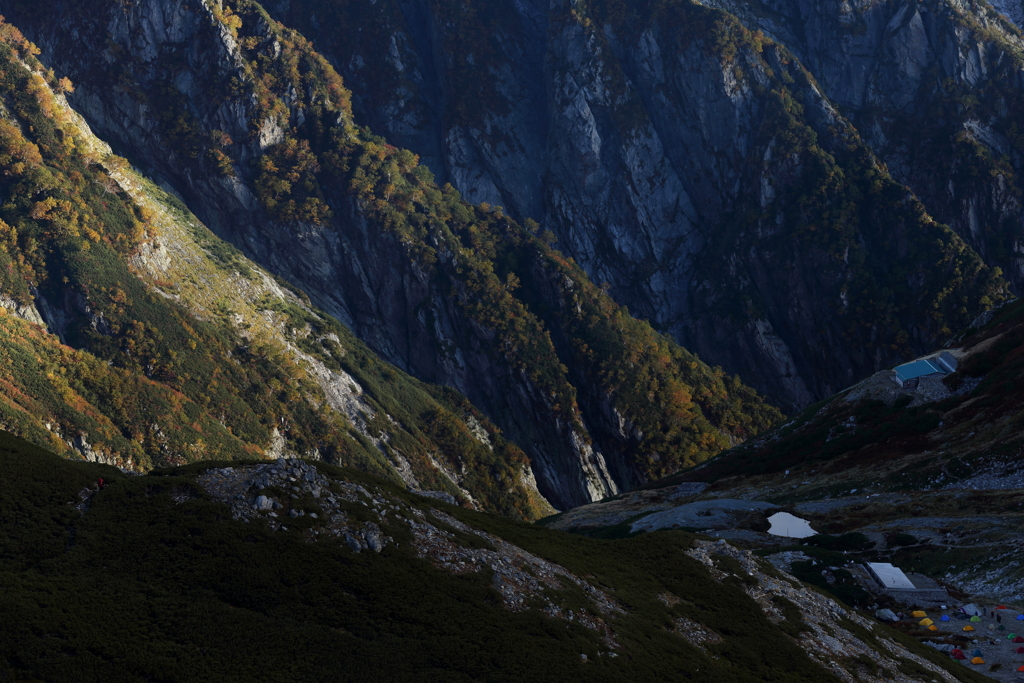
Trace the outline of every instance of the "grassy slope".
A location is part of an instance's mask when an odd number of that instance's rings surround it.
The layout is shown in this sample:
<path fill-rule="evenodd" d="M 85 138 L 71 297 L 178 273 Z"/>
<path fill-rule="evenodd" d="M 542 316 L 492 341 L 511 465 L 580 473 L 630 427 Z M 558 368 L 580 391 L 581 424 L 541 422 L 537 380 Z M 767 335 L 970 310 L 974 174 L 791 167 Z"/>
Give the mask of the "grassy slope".
<path fill-rule="evenodd" d="M 408 530 L 396 523 L 383 528 L 400 543 L 381 552 L 355 555 L 337 541 L 307 542 L 298 532 L 269 532 L 262 523 L 233 522 L 226 506 L 201 497 L 176 504 L 171 493 L 198 492 L 193 479 L 203 466 L 168 469 L 156 475 L 129 478 L 111 467 L 66 461 L 0 432 L 0 573 L 5 589 L 0 596 L 0 674 L 57 681 L 182 680 L 522 680 L 652 680 L 821 682 L 834 679 L 815 664 L 731 581 L 715 582 L 703 566 L 683 554 L 694 536 L 670 531 L 623 541 L 602 541 L 566 535 L 448 506 L 444 510 L 577 573 L 609 592 L 630 613 L 609 623 L 623 647 L 611 658 L 594 632 L 529 610 L 515 614 L 502 608 L 486 572 L 456 577 L 413 555 Z M 690 616 L 726 637 L 703 654 L 668 630 L 676 616 Z M 357 471 L 318 465 L 323 474 L 355 481 L 419 508 L 427 502 Z M 82 516 L 70 504 L 100 476 L 110 481 Z M 684 600 L 671 608 L 655 596 L 668 590 Z"/>
<path fill-rule="evenodd" d="M 461 484 L 486 509 L 528 519 L 548 508 L 520 482 L 527 458 L 459 394 L 424 384 L 381 361 L 339 323 L 314 309 L 302 293 L 278 284 L 203 227 L 187 209 L 141 177 L 93 137 L 50 87 L 61 88 L 34 58 L 35 48 L 8 24 L 0 28 L 2 119 L 0 123 L 0 159 L 4 164 L 0 213 L 0 294 L 22 304 L 35 303 L 32 286 L 71 317 L 64 333 L 69 346 L 39 327 L 10 315 L 0 316 L 0 425 L 69 456 L 75 453 L 69 442 L 82 435 L 103 460 L 138 468 L 210 458 L 250 458 L 264 453 L 276 428 L 286 439 L 288 448 L 398 479 L 382 450 L 405 459 L 422 486 L 464 496 L 431 462 L 432 457 L 463 473 Z M 324 387 L 315 380 L 313 363 L 356 379 L 361 388 L 361 429 L 327 403 Z M 169 266 L 157 270 L 143 266 L 139 254 L 154 243 L 170 248 Z M 480 423 L 494 446 L 489 448 L 471 435 L 470 420 Z M 386 446 L 370 442 L 384 433 Z"/>

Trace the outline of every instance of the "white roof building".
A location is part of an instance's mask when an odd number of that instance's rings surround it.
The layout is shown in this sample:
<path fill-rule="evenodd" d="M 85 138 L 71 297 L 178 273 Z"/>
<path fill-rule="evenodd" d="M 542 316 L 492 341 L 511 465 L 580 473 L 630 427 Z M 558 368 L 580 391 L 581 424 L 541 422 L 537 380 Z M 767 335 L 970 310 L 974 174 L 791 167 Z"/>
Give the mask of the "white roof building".
<path fill-rule="evenodd" d="M 904 573 L 904 572 L 890 563 L 867 563 L 867 567 L 872 576 L 886 589 L 891 590 L 916 590 L 917 588 Z"/>

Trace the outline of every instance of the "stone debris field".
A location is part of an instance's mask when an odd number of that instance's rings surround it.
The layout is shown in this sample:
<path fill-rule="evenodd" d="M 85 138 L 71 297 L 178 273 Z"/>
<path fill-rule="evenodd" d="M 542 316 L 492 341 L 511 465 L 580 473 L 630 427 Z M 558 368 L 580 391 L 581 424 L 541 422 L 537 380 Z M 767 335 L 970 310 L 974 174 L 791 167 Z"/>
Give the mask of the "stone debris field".
<path fill-rule="evenodd" d="M 196 479 L 207 495 L 230 506 L 234 519 L 247 522 L 263 520 L 273 532 L 301 533 L 308 542 L 342 542 L 354 553 L 369 551 L 379 553 L 410 538 L 415 554 L 442 570 L 456 574 L 491 572 L 491 585 L 500 595 L 503 608 L 513 611 L 538 609 L 548 616 L 576 623 L 599 633 L 608 650 L 602 654 L 615 657 L 620 646 L 614 632 L 614 621 L 627 610 L 601 589 L 562 566 L 539 557 L 492 534 L 476 529 L 437 507 L 437 497 L 422 497 L 422 504 L 380 489 L 324 475 L 313 463 L 295 459 L 280 459 L 269 463 L 210 469 Z M 798 612 L 801 630 L 794 640 L 816 661 L 846 683 L 908 683 L 919 679 L 900 672 L 909 663 L 932 674 L 935 681 L 955 683 L 955 679 L 876 629 L 878 623 L 841 607 L 837 602 L 807 587 L 753 554 L 721 541 L 699 541 L 685 553 L 705 566 L 716 581 L 725 581 L 740 567 L 743 590 L 760 606 L 771 623 L 781 624 Z M 708 647 L 722 641 L 722 634 L 692 619 L 678 618 L 674 630 L 685 641 L 710 654 Z M 558 599 L 567 593 L 583 594 L 587 607 L 566 608 Z M 681 598 L 665 593 L 655 596 L 669 605 Z M 876 664 L 874 670 L 858 664 L 870 660 Z"/>

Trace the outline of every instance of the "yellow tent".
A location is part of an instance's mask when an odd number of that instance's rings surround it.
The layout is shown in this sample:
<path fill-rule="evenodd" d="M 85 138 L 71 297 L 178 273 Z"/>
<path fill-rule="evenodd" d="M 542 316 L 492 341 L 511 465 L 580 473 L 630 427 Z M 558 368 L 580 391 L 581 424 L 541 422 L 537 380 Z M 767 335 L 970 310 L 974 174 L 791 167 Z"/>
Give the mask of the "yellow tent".
<path fill-rule="evenodd" d="M 983 664 L 985 663 L 982 657 L 973 657 L 971 661 L 972 664 Z"/>
<path fill-rule="evenodd" d="M 937 631 L 939 630 L 938 627 L 933 624 L 928 626 L 928 630 L 933 631 Z"/>
<path fill-rule="evenodd" d="M 964 627 L 963 626 L 963 631 L 973 631 L 975 630 L 973 626 L 968 625 Z"/>
<path fill-rule="evenodd" d="M 930 626 L 934 623 L 931 619 L 927 618 L 923 618 L 919 623 L 919 625 L 924 626 Z"/>
<path fill-rule="evenodd" d="M 924 611 L 916 610 L 918 611 L 912 611 L 911 616 L 917 618 L 923 618 L 927 616 L 925 612 Z"/>

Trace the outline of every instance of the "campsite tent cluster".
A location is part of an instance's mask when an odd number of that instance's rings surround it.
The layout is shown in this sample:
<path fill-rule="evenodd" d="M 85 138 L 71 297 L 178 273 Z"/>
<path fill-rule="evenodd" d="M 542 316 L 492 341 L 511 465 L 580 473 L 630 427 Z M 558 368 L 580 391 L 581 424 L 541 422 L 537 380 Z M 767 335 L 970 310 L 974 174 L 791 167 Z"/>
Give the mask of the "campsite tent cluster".
<path fill-rule="evenodd" d="M 990 645 L 996 645 L 1001 641 L 1011 647 L 1008 654 L 1024 655 L 1024 623 L 1017 624 L 1016 629 L 1011 625 L 1015 622 L 1024 622 L 1024 614 L 1018 614 L 1013 620 L 1007 619 L 1007 624 L 1002 623 L 1004 613 L 1009 617 L 1006 606 L 1000 605 L 989 614 L 972 604 L 964 607 L 951 615 L 944 614 L 936 618 L 939 622 L 968 621 L 960 630 L 967 633 L 967 637 L 975 637 L 977 631 L 982 628 L 982 622 L 989 621 L 985 624 L 986 636 Z M 936 647 L 949 653 L 954 659 L 975 665 L 986 664 L 984 652 L 979 648 L 965 648 L 946 645 L 932 644 Z M 917 620 L 917 625 L 934 632 L 940 630 L 935 621 L 922 610 L 913 611 L 910 616 Z M 955 632 L 957 627 L 950 623 L 948 630 Z M 1000 649 L 990 652 L 995 655 L 1002 655 Z M 1024 672 L 1023 664 L 1016 671 Z M 979 643 L 978 639 L 974 639 L 974 643 Z"/>
<path fill-rule="evenodd" d="M 926 616 L 926 612 L 918 610 L 913 612 L 911 616 L 916 618 L 923 617 L 917 624 L 931 631 L 937 631 L 939 630 L 934 621 Z M 948 616 L 944 618 L 948 620 Z"/>

